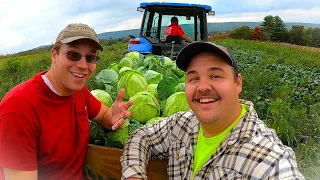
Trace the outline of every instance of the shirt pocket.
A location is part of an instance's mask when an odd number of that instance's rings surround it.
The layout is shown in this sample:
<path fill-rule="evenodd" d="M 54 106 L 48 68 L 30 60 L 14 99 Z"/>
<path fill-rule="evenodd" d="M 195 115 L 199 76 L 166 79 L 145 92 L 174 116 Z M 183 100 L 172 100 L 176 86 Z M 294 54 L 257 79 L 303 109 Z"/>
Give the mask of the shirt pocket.
<path fill-rule="evenodd" d="M 87 109 L 84 109 L 77 112 L 77 118 L 79 130 L 79 132 L 83 132 L 85 133 L 89 131 L 89 123 Z"/>
<path fill-rule="evenodd" d="M 77 112 L 78 130 L 79 131 L 77 141 L 77 145 L 78 153 L 82 153 L 81 149 L 84 148 L 86 148 L 86 146 L 89 141 L 89 125 L 88 114 L 86 109 L 84 109 L 82 110 Z"/>
<path fill-rule="evenodd" d="M 177 176 L 184 177 L 187 172 L 186 172 L 189 165 L 191 161 L 190 162 L 191 155 L 186 147 L 181 147 L 180 149 L 180 145 L 173 145 L 172 148 L 171 154 L 168 156 L 172 158 L 169 161 L 168 172 L 169 177 L 173 177 Z M 180 175 L 183 174 L 183 176 Z"/>

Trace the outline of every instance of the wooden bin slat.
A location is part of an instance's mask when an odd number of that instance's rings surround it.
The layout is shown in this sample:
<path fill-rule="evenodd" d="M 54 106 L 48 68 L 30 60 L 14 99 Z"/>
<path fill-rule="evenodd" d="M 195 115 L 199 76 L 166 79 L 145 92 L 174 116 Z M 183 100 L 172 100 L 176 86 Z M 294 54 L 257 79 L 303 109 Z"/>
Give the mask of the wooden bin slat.
<path fill-rule="evenodd" d="M 90 177 L 90 172 L 95 176 L 100 176 L 104 179 L 111 178 L 119 179 L 120 180 L 121 176 L 121 169 L 120 158 L 122 154 L 123 150 L 115 148 L 99 146 L 95 145 L 88 144 L 88 148 L 86 156 L 84 165 L 85 171 L 88 177 Z M 147 175 L 149 180 L 161 180 L 168 179 L 167 172 L 167 160 L 150 160 L 147 167 Z M 88 173 L 88 166 L 90 170 Z"/>

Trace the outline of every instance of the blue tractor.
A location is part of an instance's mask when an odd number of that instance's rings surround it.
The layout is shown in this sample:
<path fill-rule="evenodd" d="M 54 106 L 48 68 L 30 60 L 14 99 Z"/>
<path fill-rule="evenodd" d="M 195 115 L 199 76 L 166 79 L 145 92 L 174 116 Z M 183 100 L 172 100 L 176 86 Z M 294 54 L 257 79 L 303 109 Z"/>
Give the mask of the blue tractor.
<path fill-rule="evenodd" d="M 128 52 L 136 51 L 142 54 L 153 54 L 161 56 L 166 56 L 174 59 L 182 48 L 188 43 L 184 41 L 179 37 L 172 37 L 164 39 L 164 30 L 170 23 L 171 18 L 174 16 L 178 18 L 179 24 L 182 28 L 188 37 L 196 41 L 208 41 L 207 18 L 207 14 L 214 15 L 211 6 L 198 4 L 176 3 L 145 2 L 140 4 L 140 7 L 137 8 L 137 11 L 144 12 L 140 30 L 139 37 L 133 37 L 132 35 L 128 45 Z"/>

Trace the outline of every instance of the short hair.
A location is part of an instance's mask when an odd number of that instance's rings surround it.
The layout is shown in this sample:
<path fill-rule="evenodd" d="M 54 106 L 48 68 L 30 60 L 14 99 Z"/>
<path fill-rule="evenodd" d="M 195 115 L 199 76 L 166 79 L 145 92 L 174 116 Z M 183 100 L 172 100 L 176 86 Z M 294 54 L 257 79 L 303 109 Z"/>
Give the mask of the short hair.
<path fill-rule="evenodd" d="M 238 77 L 238 73 L 239 74 L 235 68 L 230 65 L 232 67 L 234 78 L 234 82 L 237 82 Z"/>
<path fill-rule="evenodd" d="M 178 22 L 178 18 L 176 17 L 172 17 L 171 20 L 171 22 Z"/>
<path fill-rule="evenodd" d="M 58 54 L 59 54 L 60 48 L 62 43 L 59 41 L 53 45 L 52 49 L 56 51 L 57 53 Z"/>

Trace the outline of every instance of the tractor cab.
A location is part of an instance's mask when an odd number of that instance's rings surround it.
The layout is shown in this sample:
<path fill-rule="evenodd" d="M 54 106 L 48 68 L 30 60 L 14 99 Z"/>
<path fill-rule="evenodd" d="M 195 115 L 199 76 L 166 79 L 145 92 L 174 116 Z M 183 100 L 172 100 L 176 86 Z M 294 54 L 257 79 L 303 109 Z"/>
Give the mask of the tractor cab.
<path fill-rule="evenodd" d="M 161 55 L 173 58 L 174 59 L 179 52 L 187 43 L 181 37 L 177 36 L 170 36 L 164 37 L 164 32 L 166 27 L 171 24 L 171 17 L 177 17 L 180 26 L 189 38 L 195 41 L 208 41 L 207 18 L 207 14 L 214 15 L 214 11 L 211 11 L 211 7 L 206 5 L 195 4 L 177 3 L 168 3 L 151 2 L 147 3 L 141 3 L 137 10 L 144 13 L 140 30 L 139 37 L 132 37 L 129 42 L 128 49 L 129 52 L 133 51 L 137 51 L 143 54 L 150 54 Z"/>

